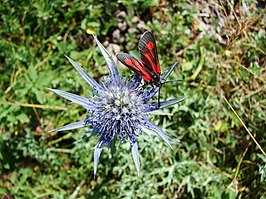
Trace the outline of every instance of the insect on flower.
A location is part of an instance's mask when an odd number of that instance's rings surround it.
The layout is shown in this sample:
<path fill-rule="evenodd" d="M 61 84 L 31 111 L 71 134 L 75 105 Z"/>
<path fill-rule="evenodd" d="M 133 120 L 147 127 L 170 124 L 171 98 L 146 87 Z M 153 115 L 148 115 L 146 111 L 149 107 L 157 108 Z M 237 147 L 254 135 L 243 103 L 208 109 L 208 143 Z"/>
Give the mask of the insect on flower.
<path fill-rule="evenodd" d="M 48 89 L 60 96 L 74 103 L 81 105 L 87 110 L 87 114 L 86 118 L 53 130 L 51 131 L 60 131 L 71 130 L 86 127 L 90 128 L 92 130 L 86 132 L 95 132 L 99 139 L 94 149 L 94 175 L 96 175 L 100 155 L 103 149 L 106 145 L 110 146 L 115 137 L 119 138 L 122 142 L 126 141 L 130 142 L 131 151 L 134 163 L 139 176 L 140 174 L 140 164 L 137 139 L 143 132 L 149 135 L 156 135 L 166 142 L 166 144 L 171 148 L 170 138 L 160 127 L 155 125 L 148 121 L 148 118 L 151 112 L 163 108 L 173 105 L 184 100 L 186 98 L 176 98 L 166 101 L 161 102 L 161 106 L 158 106 L 158 103 L 149 104 L 149 102 L 158 91 L 157 87 L 148 88 L 141 86 L 141 76 L 136 76 L 127 78 L 123 77 L 118 74 L 118 68 L 110 53 L 105 48 L 94 35 L 94 38 L 105 60 L 110 73 L 110 75 L 103 77 L 98 84 L 77 62 L 66 56 L 66 57 L 84 80 L 93 88 L 93 94 L 84 97 L 64 91 L 55 89 Z M 175 67 L 175 63 L 167 72 L 162 75 L 161 79 L 165 81 Z"/>
<path fill-rule="evenodd" d="M 146 31 L 141 37 L 139 41 L 138 48 L 139 51 L 141 55 L 141 60 L 138 60 L 134 57 L 126 53 L 119 53 L 116 55 L 119 61 L 132 70 L 138 75 L 144 79 L 147 83 L 151 85 L 156 86 L 159 88 L 158 102 L 158 106 L 160 106 L 160 90 L 162 86 L 165 82 L 162 82 L 163 78 L 161 78 L 161 69 L 158 57 L 155 39 L 151 31 Z M 175 80 L 178 81 L 183 81 L 181 80 Z"/>

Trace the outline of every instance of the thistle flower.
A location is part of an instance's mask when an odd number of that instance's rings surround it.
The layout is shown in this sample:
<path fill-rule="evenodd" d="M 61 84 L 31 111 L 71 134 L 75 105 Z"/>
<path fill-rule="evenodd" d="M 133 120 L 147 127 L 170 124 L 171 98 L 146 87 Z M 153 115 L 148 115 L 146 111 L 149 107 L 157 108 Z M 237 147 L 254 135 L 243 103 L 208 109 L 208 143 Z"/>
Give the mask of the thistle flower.
<path fill-rule="evenodd" d="M 84 80 L 93 88 L 93 94 L 84 97 L 57 89 L 49 89 L 58 95 L 72 102 L 83 106 L 87 111 L 87 115 L 86 119 L 73 123 L 64 126 L 51 131 L 62 131 L 75 129 L 83 127 L 89 127 L 91 128 L 90 132 L 96 132 L 99 140 L 94 149 L 94 175 L 96 175 L 99 160 L 102 150 L 106 145 L 110 145 L 115 137 L 119 137 L 122 142 L 126 140 L 130 140 L 131 151 L 133 159 L 138 175 L 140 175 L 140 165 L 137 139 L 143 131 L 149 135 L 152 134 L 144 130 L 151 130 L 156 135 L 166 142 L 169 147 L 171 147 L 169 136 L 159 127 L 148 121 L 148 119 L 150 112 L 175 104 L 184 100 L 186 98 L 177 99 L 177 98 L 167 101 L 160 102 L 160 106 L 156 103 L 150 104 L 148 103 L 154 96 L 160 88 L 155 86 L 151 87 L 144 87 L 141 83 L 141 79 L 138 75 L 131 78 L 127 78 L 119 76 L 117 66 L 111 55 L 97 39 L 94 35 L 94 38 L 107 64 L 110 74 L 109 76 L 103 77 L 99 84 L 77 63 L 67 56 L 66 57 Z M 171 73 L 176 65 L 176 63 L 171 66 L 167 72 L 162 75 L 161 80 L 164 82 Z"/>

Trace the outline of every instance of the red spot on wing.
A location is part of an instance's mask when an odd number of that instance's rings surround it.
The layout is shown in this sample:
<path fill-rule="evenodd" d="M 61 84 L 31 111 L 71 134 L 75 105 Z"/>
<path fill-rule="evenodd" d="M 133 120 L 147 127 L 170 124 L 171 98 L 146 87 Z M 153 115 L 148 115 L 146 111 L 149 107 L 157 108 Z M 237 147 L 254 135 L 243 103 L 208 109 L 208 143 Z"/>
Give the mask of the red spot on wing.
<path fill-rule="evenodd" d="M 141 75 L 142 78 L 149 83 L 150 81 L 151 83 L 151 77 L 148 73 L 148 77 L 147 75 Z"/>
<path fill-rule="evenodd" d="M 160 69 L 160 64 L 158 62 L 157 67 L 157 74 L 160 74 L 161 70 Z"/>
<path fill-rule="evenodd" d="M 146 70 L 143 64 L 143 63 L 140 62 L 135 59 L 128 59 L 130 58 L 126 59 L 125 58 L 124 62 L 126 65 L 130 67 L 136 71 L 138 71 L 138 73 L 145 81 L 149 82 L 151 81 L 151 77 L 149 73 Z"/>
<path fill-rule="evenodd" d="M 148 61 L 150 63 L 146 63 L 146 64 L 151 66 L 153 71 L 157 74 L 160 74 L 160 64 L 158 64 L 160 63 L 156 64 L 151 54 L 149 53 L 148 53 L 144 54 L 144 55 Z M 145 59 L 144 60 L 147 62 Z"/>
<path fill-rule="evenodd" d="M 126 64 L 132 66 L 133 64 L 131 60 L 130 59 L 126 59 L 125 62 Z"/>
<path fill-rule="evenodd" d="M 145 67 L 142 62 L 136 61 L 135 61 L 134 65 L 140 70 L 142 74 L 141 75 L 142 78 L 148 82 L 150 82 L 152 78 L 151 77 L 151 76 L 147 71 L 145 68 Z"/>
<path fill-rule="evenodd" d="M 147 49 L 151 51 L 154 47 L 154 43 L 153 42 L 149 42 L 146 46 Z"/>

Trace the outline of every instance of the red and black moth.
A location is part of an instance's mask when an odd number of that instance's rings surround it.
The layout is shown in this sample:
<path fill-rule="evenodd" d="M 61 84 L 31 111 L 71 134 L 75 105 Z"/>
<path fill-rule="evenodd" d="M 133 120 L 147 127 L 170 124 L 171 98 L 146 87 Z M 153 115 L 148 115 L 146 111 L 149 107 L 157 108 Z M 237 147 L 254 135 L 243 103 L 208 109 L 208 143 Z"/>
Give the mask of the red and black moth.
<path fill-rule="evenodd" d="M 119 53 L 116 55 L 119 61 L 132 70 L 138 75 L 140 76 L 149 84 L 161 87 L 162 84 L 160 78 L 161 71 L 157 51 L 155 40 L 153 35 L 150 31 L 146 31 L 141 37 L 138 46 L 139 51 L 141 55 L 141 60 L 138 60 L 134 57 L 126 53 Z"/>

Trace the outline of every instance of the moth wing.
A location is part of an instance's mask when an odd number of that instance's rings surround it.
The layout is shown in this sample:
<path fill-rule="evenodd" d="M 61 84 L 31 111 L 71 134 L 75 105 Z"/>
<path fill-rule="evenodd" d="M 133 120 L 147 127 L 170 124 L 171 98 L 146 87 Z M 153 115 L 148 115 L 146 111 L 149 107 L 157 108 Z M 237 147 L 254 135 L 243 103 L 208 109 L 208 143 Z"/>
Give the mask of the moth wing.
<path fill-rule="evenodd" d="M 147 67 L 151 70 L 156 74 L 160 74 L 161 70 L 160 69 L 160 65 L 158 57 L 155 39 L 153 35 L 150 31 L 146 31 L 141 37 L 139 42 L 138 47 L 139 50 L 141 55 L 141 59 Z"/>

